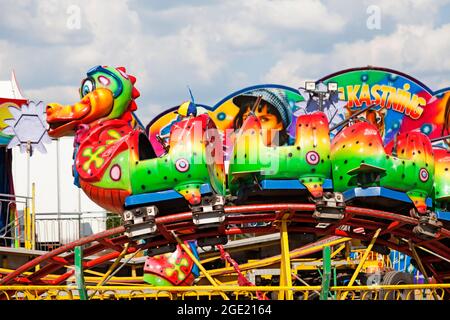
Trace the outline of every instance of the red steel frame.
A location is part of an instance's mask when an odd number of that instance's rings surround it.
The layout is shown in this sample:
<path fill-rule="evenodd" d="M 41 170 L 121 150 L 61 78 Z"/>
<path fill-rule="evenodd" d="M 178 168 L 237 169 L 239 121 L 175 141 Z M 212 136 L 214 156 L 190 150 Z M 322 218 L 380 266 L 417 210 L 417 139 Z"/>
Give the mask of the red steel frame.
<path fill-rule="evenodd" d="M 357 239 L 370 240 L 377 229 L 382 228 L 380 235 L 388 233 L 398 238 L 405 238 L 445 258 L 450 260 L 450 248 L 440 241 L 450 237 L 450 230 L 442 228 L 439 238 L 425 241 L 419 238 L 412 232 L 412 228 L 419 222 L 411 217 L 384 211 L 350 206 L 346 206 L 346 217 L 335 225 L 331 225 L 324 229 L 301 225 L 301 223 L 317 223 L 311 214 L 315 209 L 315 204 L 300 204 L 282 203 L 280 204 L 257 204 L 225 207 L 226 218 L 225 227 L 215 230 L 202 231 L 197 229 L 192 222 L 192 212 L 187 212 L 157 217 L 158 235 L 153 241 L 149 241 L 145 244 L 130 243 L 128 254 L 140 249 L 146 249 L 175 242 L 171 233 L 172 230 L 183 240 L 193 240 L 204 237 L 211 237 L 219 235 L 230 235 L 250 233 L 263 234 L 279 232 L 277 226 L 273 223 L 267 226 L 253 227 L 238 227 L 233 225 L 255 222 L 274 222 L 284 213 L 291 213 L 290 217 L 291 225 L 287 227 L 289 232 L 313 233 L 319 236 L 343 236 Z M 92 260 L 84 262 L 84 269 L 89 269 L 118 257 L 130 239 L 121 234 L 125 231 L 125 226 L 120 226 L 78 240 L 62 246 L 30 261 L 0 279 L 0 285 L 17 284 L 36 284 L 56 285 L 60 284 L 74 274 L 74 270 L 67 271 L 54 280 L 43 279 L 48 275 L 74 262 L 74 255 L 73 251 L 76 246 L 91 245 L 83 250 L 84 257 L 96 255 Z M 450 264 L 446 270 L 438 272 L 432 264 L 445 261 L 430 254 L 422 256 L 422 262 L 439 282 L 443 282 L 450 272 Z M 401 245 L 379 237 L 375 243 L 386 246 L 411 256 L 408 244 Z M 337 228 L 342 225 L 347 225 L 366 228 L 365 234 L 346 232 Z M 42 267 L 28 275 L 23 275 L 38 265 Z"/>

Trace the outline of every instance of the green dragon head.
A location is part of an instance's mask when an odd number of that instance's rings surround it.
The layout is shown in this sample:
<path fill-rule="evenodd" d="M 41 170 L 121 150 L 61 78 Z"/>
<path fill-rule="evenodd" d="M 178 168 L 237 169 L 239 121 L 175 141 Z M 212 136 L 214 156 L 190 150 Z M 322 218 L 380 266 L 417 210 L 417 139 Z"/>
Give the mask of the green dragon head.
<path fill-rule="evenodd" d="M 56 103 L 52 103 L 48 105 L 46 110 L 47 116 L 47 122 L 50 124 L 49 135 L 53 137 L 60 137 L 73 134 L 81 124 L 92 126 L 104 121 L 121 118 L 131 119 L 131 111 L 137 110 L 137 106 L 134 100 L 139 97 L 140 93 L 134 86 L 136 78 L 126 73 L 126 69 L 122 67 L 117 68 L 104 66 L 97 66 L 87 71 L 87 77 L 83 80 L 79 89 L 81 100 L 73 105 L 64 106 Z"/>

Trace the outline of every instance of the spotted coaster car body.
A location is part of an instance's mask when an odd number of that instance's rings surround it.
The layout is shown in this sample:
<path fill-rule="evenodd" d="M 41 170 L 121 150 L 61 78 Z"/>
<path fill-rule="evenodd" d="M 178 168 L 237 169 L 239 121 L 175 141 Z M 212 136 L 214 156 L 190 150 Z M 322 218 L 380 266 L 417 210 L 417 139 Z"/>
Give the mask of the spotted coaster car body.
<path fill-rule="evenodd" d="M 450 150 L 446 149 L 437 148 L 433 149 L 435 162 L 434 190 L 434 196 L 435 206 L 437 210 L 444 212 L 450 212 Z"/>
<path fill-rule="evenodd" d="M 207 137 L 212 132 L 216 132 L 215 125 L 208 115 L 204 114 L 199 116 L 187 119 L 173 125 L 171 129 L 169 151 L 161 157 L 152 158 L 150 154 L 139 148 L 140 152 L 131 153 L 130 169 L 131 185 L 133 195 L 156 192 L 173 189 L 181 195 L 192 205 L 199 204 L 201 199 L 201 186 L 207 184 L 217 193 L 224 194 L 224 177 L 223 164 L 221 160 L 220 145 L 210 143 L 218 134 Z M 139 144 L 136 140 L 135 145 Z"/>
<path fill-rule="evenodd" d="M 372 124 L 365 122 L 358 122 L 343 129 L 333 140 L 331 147 L 331 157 L 333 164 L 333 179 L 335 191 L 345 192 L 351 189 L 358 188 L 380 187 L 406 194 L 412 204 L 420 214 L 424 214 L 427 210 L 427 197 L 431 196 L 433 187 L 434 161 L 431 143 L 427 136 L 416 132 L 411 132 L 400 135 L 385 148 L 377 128 Z"/>
<path fill-rule="evenodd" d="M 263 142 L 261 125 L 257 117 L 252 115 L 247 118 L 237 135 L 230 164 L 228 179 L 231 194 L 236 195 L 246 189 L 261 187 L 261 181 L 265 180 L 278 181 L 296 181 L 302 187 L 307 189 L 310 196 L 315 197 L 321 197 L 323 193 L 323 185 L 327 179 L 331 178 L 331 165 L 329 153 L 330 145 L 328 121 L 324 113 L 317 112 L 309 115 L 303 115 L 297 118 L 295 141 L 293 145 L 283 146 L 266 146 Z"/>

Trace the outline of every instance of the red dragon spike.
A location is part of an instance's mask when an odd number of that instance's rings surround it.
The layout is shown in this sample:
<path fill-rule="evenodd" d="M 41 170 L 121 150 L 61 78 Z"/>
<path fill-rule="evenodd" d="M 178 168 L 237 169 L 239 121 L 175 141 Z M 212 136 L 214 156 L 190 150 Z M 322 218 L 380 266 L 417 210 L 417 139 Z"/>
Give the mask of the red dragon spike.
<path fill-rule="evenodd" d="M 132 84 L 134 85 L 136 81 L 136 77 L 131 75 L 128 75 L 129 78 Z"/>
<path fill-rule="evenodd" d="M 135 101 L 133 99 L 130 103 L 129 110 L 132 111 L 136 111 L 137 109 L 137 105 Z"/>
<path fill-rule="evenodd" d="M 126 68 L 124 67 L 117 67 L 116 69 L 121 71 L 125 73 L 126 73 Z"/>
<path fill-rule="evenodd" d="M 135 99 L 139 97 L 140 96 L 140 92 L 134 87 L 133 86 L 132 93 L 132 98 Z"/>

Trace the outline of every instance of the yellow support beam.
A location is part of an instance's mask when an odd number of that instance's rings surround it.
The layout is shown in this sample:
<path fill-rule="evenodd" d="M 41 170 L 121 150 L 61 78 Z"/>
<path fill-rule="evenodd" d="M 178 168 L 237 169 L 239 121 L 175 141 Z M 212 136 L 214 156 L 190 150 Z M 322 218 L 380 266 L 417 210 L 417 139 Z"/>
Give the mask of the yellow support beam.
<path fill-rule="evenodd" d="M 255 243 L 257 244 L 248 245 L 241 247 L 239 247 L 231 248 L 227 251 L 231 253 L 236 253 L 249 250 L 255 249 L 259 249 L 273 245 L 270 243 Z M 211 262 L 217 260 L 221 259 L 221 255 L 216 253 L 210 253 L 204 254 L 205 258 L 200 261 L 203 264 Z M 270 242 L 277 241 L 279 241 L 277 239 Z"/>
<path fill-rule="evenodd" d="M 421 246 L 415 245 L 413 246 L 416 247 L 424 251 L 429 253 L 434 256 L 439 258 L 449 263 L 450 263 L 450 260 L 432 251 Z"/>
<path fill-rule="evenodd" d="M 305 301 L 311 292 L 321 290 L 321 286 L 296 286 L 292 287 L 270 286 L 254 286 L 244 287 L 236 285 L 227 285 L 221 286 L 219 291 L 217 287 L 211 286 L 206 286 L 158 287 L 146 285 L 144 286 L 116 286 L 86 286 L 86 290 L 96 290 L 99 292 L 94 299 L 124 299 L 128 300 L 133 298 L 137 299 L 148 298 L 156 299 L 166 297 L 172 294 L 186 293 L 181 295 L 182 299 L 185 297 L 203 297 L 210 300 L 213 295 L 228 292 L 245 296 L 245 293 L 256 292 L 268 292 L 292 290 L 299 293 L 303 293 Z M 76 291 L 76 287 L 72 286 L 18 286 L 0 286 L 0 296 L 9 299 L 28 299 L 52 299 L 67 300 L 78 299 L 80 298 L 72 293 Z M 335 286 L 330 288 L 330 292 L 352 291 L 352 298 L 359 298 L 365 292 L 370 292 L 375 293 L 381 290 L 389 290 L 394 292 L 400 290 L 410 290 L 412 295 L 417 290 L 421 291 L 424 290 L 440 291 L 439 300 L 443 299 L 445 292 L 444 290 L 450 288 L 450 284 L 415 284 L 411 285 L 350 286 Z M 47 293 L 47 296 L 42 296 L 43 291 Z"/>
<path fill-rule="evenodd" d="M 281 243 L 281 253 L 280 276 L 280 285 L 287 287 L 292 287 L 292 278 L 291 274 L 292 274 L 290 257 L 288 232 L 287 229 L 287 221 L 284 217 L 281 221 L 280 235 Z M 293 294 L 291 290 L 285 291 L 279 291 L 279 299 L 293 300 Z"/>
<path fill-rule="evenodd" d="M 323 259 L 324 258 L 320 258 L 316 259 L 291 259 L 291 262 L 295 263 L 296 262 L 314 262 L 318 263 L 322 261 Z M 315 270 L 319 267 L 315 266 L 308 266 L 300 265 L 295 268 L 295 271 L 311 270 Z M 338 249 L 334 250 L 332 254 L 331 255 L 331 259 L 333 259 L 337 254 L 343 250 L 346 246 L 347 245 L 343 244 Z"/>
<path fill-rule="evenodd" d="M 102 286 L 107 278 L 114 270 L 120 262 L 123 257 L 127 254 L 129 246 L 129 242 L 127 243 L 126 243 L 122 251 L 108 270 L 103 276 L 101 279 L 101 280 L 97 286 Z"/>
<path fill-rule="evenodd" d="M 369 245 L 366 249 L 363 256 L 360 261 L 353 275 L 348 284 L 348 287 L 351 287 L 356 279 L 366 260 L 372 249 L 372 248 L 376 241 L 378 236 L 381 231 L 380 227 L 375 233 Z M 341 295 L 341 300 L 345 300 L 348 294 L 348 292 L 344 292 L 342 296 Z"/>
<path fill-rule="evenodd" d="M 149 285 L 133 286 L 126 285 L 128 286 L 85 286 L 89 290 L 93 290 L 97 289 L 100 291 L 112 290 L 125 291 L 129 290 L 174 291 L 190 291 L 194 290 L 201 291 L 217 291 L 217 287 L 211 285 L 207 286 L 174 286 L 170 287 L 164 286 L 153 286 Z M 446 283 L 442 284 L 424 284 L 390 285 L 350 286 L 334 286 L 330 287 L 330 291 L 341 291 L 348 290 L 367 291 L 387 289 L 398 290 L 411 290 L 434 289 L 450 289 L 450 283 Z M 19 291 L 26 290 L 35 291 L 62 290 L 71 289 L 76 290 L 76 286 L 56 285 L 5 285 L 0 287 L 0 291 Z M 288 287 L 274 286 L 251 286 L 243 287 L 238 285 L 230 286 L 226 285 L 219 288 L 225 292 L 228 291 L 239 291 L 243 290 L 248 291 L 268 291 L 285 290 L 289 289 Z M 311 291 L 320 290 L 321 286 L 316 285 L 314 286 L 292 286 L 297 291 L 301 291 L 306 290 Z"/>
<path fill-rule="evenodd" d="M 131 277 L 118 277 L 112 276 L 108 281 L 108 283 L 113 283 L 117 284 L 122 283 L 129 285 L 137 285 L 132 282 L 138 282 L 137 286 L 138 285 L 142 285 L 144 282 L 141 276 Z M 89 274 L 96 275 L 96 277 L 92 276 L 85 276 L 86 282 L 99 284 L 104 277 L 105 273 L 98 272 L 91 270 L 84 270 L 84 274 Z M 60 275 L 54 274 L 47 274 L 42 280 L 53 280 L 60 277 Z M 15 270 L 4 268 L 0 268 L 0 273 L 4 273 L 7 274 L 12 272 Z M 32 274 L 32 272 L 24 272 L 22 275 L 27 276 Z M 38 271 L 40 269 L 40 265 L 35 266 L 35 271 Z M 74 266 L 64 266 L 69 269 L 74 269 Z"/>
<path fill-rule="evenodd" d="M 416 250 L 415 251 L 415 246 L 413 242 L 410 239 L 409 244 L 409 246 L 411 251 L 413 255 L 413 257 L 416 261 L 418 265 L 420 271 L 424 276 L 424 280 L 427 285 L 429 283 L 428 278 L 429 278 L 427 273 Z M 436 300 L 438 300 L 437 295 L 433 290 L 433 295 Z"/>
<path fill-rule="evenodd" d="M 25 207 L 24 210 L 23 216 L 24 222 L 24 245 L 25 249 L 30 249 L 29 242 L 29 214 L 28 199 L 25 201 L 27 202 Z"/>
<path fill-rule="evenodd" d="M 32 186 L 32 190 L 31 209 L 31 247 L 34 251 L 35 250 L 36 242 L 36 232 L 35 227 L 36 221 L 35 216 L 36 218 L 35 205 L 35 192 L 36 192 L 35 188 L 35 184 L 33 181 Z"/>
<path fill-rule="evenodd" d="M 352 238 L 341 238 L 336 240 L 321 244 L 308 248 L 302 250 L 298 250 L 290 252 L 289 255 L 290 259 L 292 259 L 301 256 L 310 254 L 317 251 L 322 250 L 323 247 L 328 246 L 332 246 L 340 244 L 348 241 Z M 239 265 L 242 272 L 251 269 L 264 267 L 272 265 L 280 262 L 281 256 L 277 256 L 273 257 L 267 258 L 260 260 Z M 210 271 L 210 275 L 216 275 L 232 273 L 235 271 L 233 267 L 226 268 L 221 268 Z"/>
<path fill-rule="evenodd" d="M 188 247 L 184 244 L 176 234 L 172 230 L 172 234 L 178 243 L 182 248 L 188 255 L 190 257 L 200 270 L 215 288 L 219 288 L 219 286 L 208 272 L 198 260 Z M 229 300 L 228 296 L 221 290 L 219 289 L 220 294 L 224 300 Z"/>
<path fill-rule="evenodd" d="M 129 242 L 127 243 L 126 243 L 122 251 L 108 270 L 102 277 L 97 285 L 97 287 L 103 286 L 105 284 L 106 280 L 108 277 L 114 270 L 118 265 L 123 257 L 125 256 L 128 251 L 129 246 Z M 90 300 L 94 296 L 97 291 L 94 291 L 89 298 Z"/>
<path fill-rule="evenodd" d="M 350 286 L 334 286 L 330 287 L 330 290 L 335 291 L 354 290 L 365 291 L 389 289 L 396 290 L 411 290 L 434 289 L 450 289 L 450 283 L 442 283 L 438 284 L 412 284 L 390 285 Z M 169 291 L 189 291 L 193 290 L 204 291 L 217 291 L 217 287 L 211 285 L 189 286 L 162 286 L 142 285 L 137 287 L 135 286 L 108 286 L 97 287 L 95 286 L 86 286 L 87 289 L 92 290 L 97 288 L 100 290 L 134 290 L 136 289 L 158 291 L 156 290 Z M 72 289 L 76 290 L 76 286 L 56 285 L 58 286 L 44 285 L 6 285 L 4 286 L 0 286 L 0 291 L 19 290 L 25 290 L 27 289 L 40 291 L 43 290 L 57 290 Z M 238 291 L 242 290 L 251 291 L 266 291 L 287 290 L 289 287 L 269 286 L 245 286 L 245 287 L 237 285 L 231 286 L 225 285 L 219 287 L 224 291 Z M 312 291 L 321 289 L 321 285 L 308 286 L 293 286 L 294 289 L 298 291 L 305 290 Z"/>
<path fill-rule="evenodd" d="M 31 223 L 32 225 L 31 218 L 31 208 L 29 207 L 27 207 L 27 224 L 28 222 L 27 229 L 27 242 L 28 248 L 30 251 L 32 247 L 31 240 Z"/>
<path fill-rule="evenodd" d="M 346 248 L 346 246 L 344 243 L 343 245 L 338 248 L 339 249 L 334 250 L 332 254 L 331 253 L 331 258 L 333 258 L 340 252 L 345 248 Z"/>
<path fill-rule="evenodd" d="M 311 287 L 308 283 L 298 276 L 297 274 L 293 273 L 292 275 L 299 281 L 304 285 L 308 287 Z M 316 290 L 313 291 L 318 295 L 316 296 L 320 296 L 320 292 Z"/>

